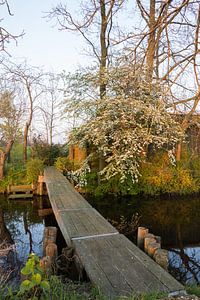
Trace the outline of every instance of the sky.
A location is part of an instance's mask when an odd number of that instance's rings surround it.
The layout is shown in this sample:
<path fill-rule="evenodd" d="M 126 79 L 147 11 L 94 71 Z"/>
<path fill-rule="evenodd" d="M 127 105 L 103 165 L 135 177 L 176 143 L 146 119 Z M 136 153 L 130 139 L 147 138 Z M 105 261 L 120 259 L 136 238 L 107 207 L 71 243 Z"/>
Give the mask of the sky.
<path fill-rule="evenodd" d="M 22 37 L 17 39 L 17 46 L 14 41 L 7 45 L 7 50 L 12 59 L 21 59 L 26 58 L 29 65 L 38 66 L 50 71 L 60 72 L 65 70 L 66 72 L 76 70 L 81 65 L 87 64 L 89 60 L 83 53 L 84 44 L 81 38 L 76 34 L 64 31 L 59 31 L 54 21 L 50 21 L 45 17 L 45 13 L 50 11 L 53 6 L 62 1 L 37 0 L 9 0 L 9 5 L 13 16 L 10 16 L 7 11 L 5 6 L 1 8 L 0 14 L 1 22 L 1 26 L 7 29 L 11 34 L 18 35 L 23 32 L 25 33 Z M 77 9 L 75 8 L 76 1 L 65 1 L 62 2 L 69 3 L 69 8 Z"/>

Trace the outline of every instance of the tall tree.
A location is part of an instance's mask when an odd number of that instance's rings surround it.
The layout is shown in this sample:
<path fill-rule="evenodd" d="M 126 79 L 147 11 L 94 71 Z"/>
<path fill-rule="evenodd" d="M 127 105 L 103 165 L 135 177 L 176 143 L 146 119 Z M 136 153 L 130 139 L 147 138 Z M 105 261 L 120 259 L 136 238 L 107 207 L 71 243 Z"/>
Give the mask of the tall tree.
<path fill-rule="evenodd" d="M 125 180 L 137 181 L 140 174 L 139 168 L 141 164 L 146 158 L 146 151 L 149 145 L 157 150 L 160 149 L 167 150 L 171 154 L 174 146 L 178 142 L 181 135 L 181 131 L 179 125 L 167 111 L 160 87 L 152 83 L 152 92 L 149 94 L 149 88 L 146 82 L 146 75 L 145 71 L 141 69 L 135 71 L 134 65 L 130 64 L 120 62 L 118 66 L 110 68 L 108 75 L 109 81 L 109 85 L 107 85 L 107 95 L 102 99 L 93 99 L 90 103 L 90 109 L 97 112 L 90 115 L 88 119 L 71 134 L 71 143 L 79 142 L 91 145 L 90 155 L 87 158 L 80 172 L 83 174 L 91 169 L 91 164 L 99 153 L 103 153 L 106 163 L 100 173 L 105 180 L 114 177 L 123 182 Z M 80 110 L 83 104 L 80 103 Z M 77 104 L 74 108 L 77 109 Z"/>
<path fill-rule="evenodd" d="M 2 180 L 4 176 L 4 172 L 6 160 L 8 157 L 12 148 L 14 142 L 17 136 L 19 130 L 19 126 L 21 115 L 22 112 L 20 107 L 18 107 L 14 104 L 13 97 L 13 93 L 8 91 L 5 91 L 1 93 L 0 98 L 0 140 L 1 144 L 0 153 L 0 180 Z"/>
<path fill-rule="evenodd" d="M 24 100 L 26 108 L 26 121 L 24 126 L 23 139 L 23 156 L 25 162 L 27 160 L 27 156 L 28 136 L 30 127 L 32 123 L 34 111 L 36 106 L 36 102 L 39 98 L 44 92 L 44 86 L 43 81 L 44 73 L 37 68 L 28 66 L 26 62 L 18 65 L 13 63 L 8 62 L 3 64 L 6 71 L 8 77 L 12 82 L 12 84 L 16 86 L 19 91 L 20 89 L 21 96 Z"/>
<path fill-rule="evenodd" d="M 60 4 L 53 8 L 49 15 L 50 18 L 56 18 L 60 26 L 60 30 L 68 30 L 73 32 L 77 32 L 80 34 L 90 47 L 94 56 L 97 60 L 99 68 L 99 91 L 101 100 L 105 96 L 106 92 L 106 86 L 107 82 L 106 77 L 106 72 L 109 61 L 111 57 L 111 50 L 114 45 L 111 37 L 113 29 L 114 18 L 122 7 L 125 0 L 90 0 L 84 3 L 80 0 L 80 17 L 78 20 L 75 15 L 69 11 L 66 5 Z"/>
<path fill-rule="evenodd" d="M 114 19 L 123 5 L 126 0 L 90 0 L 83 4 L 83 1 L 80 1 L 81 12 L 82 16 L 79 20 L 69 11 L 66 5 L 60 4 L 53 8 L 49 15 L 50 18 L 55 18 L 57 19 L 62 30 L 68 30 L 76 32 L 80 34 L 90 47 L 93 54 L 97 60 L 99 71 L 99 95 L 101 100 L 106 96 L 107 78 L 107 68 L 111 58 L 111 48 L 113 52 L 114 45 L 111 37 L 113 29 Z M 99 169 L 100 171 L 103 165 L 102 155 L 100 153 L 99 160 Z"/>
<path fill-rule="evenodd" d="M 45 81 L 44 92 L 43 97 L 40 102 L 39 107 L 41 114 L 42 119 L 40 121 L 41 124 L 44 124 L 46 135 L 46 141 L 50 146 L 51 147 L 53 143 L 53 138 L 55 135 L 56 131 L 56 127 L 58 128 L 58 132 L 61 133 L 62 129 L 61 123 L 61 119 L 58 125 L 58 120 L 62 118 L 61 109 L 61 96 L 63 96 L 63 92 L 60 85 L 61 77 L 52 73 L 48 73 L 45 77 Z"/>
<path fill-rule="evenodd" d="M 13 41 L 17 42 L 17 38 L 18 38 L 24 34 L 22 33 L 18 35 L 15 35 L 9 32 L 4 26 L 0 26 L 0 52 L 7 52 L 7 50 L 6 45 Z M 9 1 L 5 0 L 0 0 L 0 6 L 6 6 L 8 14 L 11 16 L 13 16 L 9 5 Z M 0 21 L 0 23 L 2 23 L 4 19 L 1 18 Z"/>
<path fill-rule="evenodd" d="M 138 41 L 133 49 L 129 49 L 135 53 L 135 62 L 138 58 L 146 64 L 148 84 L 151 86 L 152 82 L 157 81 L 164 86 L 164 93 L 168 96 L 166 97 L 168 108 L 175 113 L 182 114 L 182 126 L 183 132 L 186 132 L 193 115 L 196 111 L 199 101 L 199 69 L 200 65 L 199 32 L 199 22 L 200 2 L 197 0 L 192 2 L 187 0 L 175 1 L 168 0 L 164 1 L 151 0 L 147 1 L 137 0 L 137 4 L 143 21 L 143 27 L 141 27 L 141 31 L 138 35 Z M 181 146 L 181 142 L 177 149 L 177 159 L 180 160 Z M 146 50 L 143 49 L 146 44 Z"/>

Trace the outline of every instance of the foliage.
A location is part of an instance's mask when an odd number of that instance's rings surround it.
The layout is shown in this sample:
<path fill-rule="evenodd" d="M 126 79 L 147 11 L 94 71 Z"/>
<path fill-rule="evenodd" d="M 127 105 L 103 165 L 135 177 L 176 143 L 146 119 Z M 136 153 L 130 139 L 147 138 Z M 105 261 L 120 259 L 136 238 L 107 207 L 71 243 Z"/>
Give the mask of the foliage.
<path fill-rule="evenodd" d="M 173 148 L 181 135 L 181 131 L 179 126 L 167 111 L 158 86 L 154 86 L 149 92 L 142 69 L 135 71 L 133 65 L 121 65 L 113 69 L 107 75 L 110 80 L 107 95 L 102 99 L 96 99 L 90 102 L 90 107 L 93 112 L 89 119 L 80 126 L 71 134 L 71 143 L 81 142 L 83 144 L 88 143 L 94 146 L 94 151 L 105 159 L 106 165 L 100 173 L 106 180 L 112 178 L 119 177 L 120 181 L 125 182 L 129 176 L 133 182 L 137 182 L 140 175 L 139 170 L 140 164 L 145 160 L 147 147 L 151 144 L 156 149 L 164 148 L 169 150 Z"/>
<path fill-rule="evenodd" d="M 40 176 L 42 172 L 43 174 L 44 166 L 43 161 L 41 159 L 37 158 L 33 159 L 32 159 L 27 162 L 26 167 L 27 180 L 29 183 L 33 183 L 37 182 L 38 178 L 39 174 Z"/>
<path fill-rule="evenodd" d="M 190 294 L 197 295 L 195 296 L 200 297 L 200 285 L 189 285 L 191 286 L 187 286 L 186 289 L 187 293 Z"/>
<path fill-rule="evenodd" d="M 98 182 L 98 173 L 94 171 L 85 174 L 79 181 L 85 182 L 86 184 L 84 188 L 88 193 L 92 193 L 98 196 L 102 196 L 106 194 L 131 195 L 136 195 L 142 193 L 148 195 L 157 195 L 165 193 L 172 194 L 188 194 L 198 192 L 200 187 L 199 183 L 197 179 L 193 178 L 192 173 L 189 168 L 189 164 L 185 165 L 184 161 L 181 161 L 175 165 L 171 163 L 168 155 L 164 152 L 156 153 L 158 154 L 153 154 L 151 159 L 147 162 L 143 162 L 140 167 L 139 171 L 141 175 L 138 179 L 138 182 L 133 183 L 130 177 L 127 176 L 126 180 L 123 182 L 120 181 L 120 177 L 118 176 L 113 177 L 107 180 L 101 180 L 99 185 Z"/>
<path fill-rule="evenodd" d="M 65 108 L 66 118 L 71 126 L 71 130 L 73 130 L 80 125 L 80 120 L 86 120 L 95 114 L 94 108 L 91 104 L 94 100 L 98 98 L 98 93 L 99 93 L 97 81 L 97 75 L 96 68 L 90 69 L 92 68 L 84 70 L 80 69 L 73 74 L 70 73 L 68 74 L 63 73 L 62 76 L 64 83 L 65 88 L 64 89 L 64 94 L 65 98 L 64 102 Z"/>
<path fill-rule="evenodd" d="M 6 143 L 10 140 L 15 140 L 16 137 L 19 132 L 19 120 L 21 116 L 22 111 L 21 113 L 20 107 L 19 109 L 14 102 L 14 93 L 10 91 L 4 91 L 6 92 L 0 94 L 0 104 L 1 102 L 0 111 L 0 141 Z"/>
<path fill-rule="evenodd" d="M 73 165 L 73 163 L 69 161 L 68 157 L 58 157 L 55 162 L 55 167 L 60 171 L 64 173 L 68 172 L 73 169 L 72 163 Z"/>
<path fill-rule="evenodd" d="M 108 194 L 127 195 L 137 195 L 140 191 L 138 183 L 133 183 L 130 177 L 130 176 L 123 182 L 120 181 L 120 177 L 116 176 L 107 180 L 101 180 L 100 184 L 98 186 L 98 176 L 97 172 L 91 172 L 86 174 L 84 177 L 84 181 L 86 182 L 85 189 L 88 193 L 94 193 L 96 197 L 101 196 Z"/>
<path fill-rule="evenodd" d="M 17 295 L 22 296 L 33 299 L 34 300 L 39 299 L 40 296 L 43 292 L 44 296 L 50 289 L 50 286 L 48 281 L 46 280 L 44 271 L 43 270 L 40 266 L 40 260 L 34 253 L 30 254 L 28 259 L 24 268 L 22 268 L 21 273 L 22 275 L 26 276 L 26 279 L 22 281 L 19 291 Z"/>
<path fill-rule="evenodd" d="M 172 193 L 187 194 L 198 191 L 199 187 L 196 182 L 196 180 L 192 178 L 191 174 L 189 169 L 183 167 L 182 163 L 174 165 L 171 164 L 168 157 L 164 154 L 156 154 L 152 161 L 148 163 L 143 163 L 140 170 L 141 174 L 140 182 L 141 191 L 145 193 L 145 194 L 149 194 L 154 195 L 164 193 Z"/>
<path fill-rule="evenodd" d="M 22 182 L 26 182 L 26 170 L 23 165 L 21 166 L 16 166 L 11 164 L 7 166 L 7 173 L 3 180 L 0 181 L 0 192 L 4 192 L 9 184 L 13 184 L 17 185 L 18 184 L 22 184 Z"/>
<path fill-rule="evenodd" d="M 33 142 L 31 146 L 32 153 L 32 157 L 37 158 L 38 158 L 43 161 L 45 165 L 53 165 L 57 157 L 61 155 L 62 154 L 62 150 L 59 144 L 53 144 L 51 145 L 49 144 L 40 137 L 42 136 L 38 136 L 33 138 Z"/>
<path fill-rule="evenodd" d="M 13 145 L 10 155 L 10 160 L 12 164 L 17 165 L 22 165 L 24 163 L 23 158 L 23 141 L 21 136 L 20 139 L 16 140 L 14 144 Z M 30 158 L 31 154 L 31 149 L 29 145 L 27 150 L 28 152 L 28 159 Z"/>

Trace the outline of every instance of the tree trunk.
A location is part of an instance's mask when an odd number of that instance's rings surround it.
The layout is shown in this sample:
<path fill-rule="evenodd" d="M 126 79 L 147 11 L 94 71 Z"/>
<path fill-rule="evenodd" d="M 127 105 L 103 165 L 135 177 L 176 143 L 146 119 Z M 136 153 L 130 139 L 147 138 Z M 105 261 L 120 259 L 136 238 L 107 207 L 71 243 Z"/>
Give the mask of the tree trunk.
<path fill-rule="evenodd" d="M 6 160 L 5 154 L 2 150 L 0 153 L 0 179 L 1 181 L 4 177 L 5 162 Z"/>
<path fill-rule="evenodd" d="M 177 146 L 176 153 L 176 160 L 179 161 L 181 160 L 182 144 L 180 141 Z"/>
<path fill-rule="evenodd" d="M 106 9 L 105 0 L 101 0 L 100 2 L 101 10 L 101 22 L 100 41 L 101 50 L 100 63 L 100 99 L 102 99 L 106 94 L 106 81 L 105 76 L 107 64 L 107 60 L 108 54 L 106 42 L 106 31 L 108 23 L 107 24 Z"/>
<path fill-rule="evenodd" d="M 1 149 L 0 154 L 0 179 L 1 181 L 4 177 L 4 173 L 6 160 L 8 156 L 9 155 L 12 148 L 12 146 L 14 142 L 14 140 L 10 140 L 7 144 L 5 149 L 3 152 Z"/>
<path fill-rule="evenodd" d="M 24 131 L 24 135 L 23 148 L 23 157 L 25 163 L 27 160 L 27 151 L 28 137 L 28 130 L 29 128 L 28 123 L 26 123 Z"/>
<path fill-rule="evenodd" d="M 31 89 L 30 85 L 26 79 L 26 86 L 27 90 L 30 103 L 30 112 L 28 121 L 26 123 L 24 131 L 24 137 L 23 154 L 24 162 L 28 161 L 27 160 L 27 153 L 28 139 L 28 135 L 29 129 L 31 125 L 33 116 L 33 99 L 31 91 Z"/>
<path fill-rule="evenodd" d="M 155 51 L 156 46 L 155 31 L 155 0 L 150 0 L 150 7 L 149 26 L 149 34 L 147 50 L 146 62 L 147 64 L 147 79 L 151 87 L 151 85 L 153 77 L 154 61 Z"/>

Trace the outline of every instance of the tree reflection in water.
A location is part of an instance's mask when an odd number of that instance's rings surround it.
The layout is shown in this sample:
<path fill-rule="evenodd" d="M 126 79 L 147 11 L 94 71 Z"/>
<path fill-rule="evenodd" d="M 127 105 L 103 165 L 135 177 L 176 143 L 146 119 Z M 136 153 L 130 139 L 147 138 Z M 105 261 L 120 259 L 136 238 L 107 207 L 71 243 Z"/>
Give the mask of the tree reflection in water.
<path fill-rule="evenodd" d="M 44 220 L 38 216 L 37 212 L 39 205 L 39 201 L 35 200 L 32 202 L 27 200 L 25 201 L 21 201 L 17 200 L 7 201 L 1 197 L 0 206 L 4 211 L 4 217 L 6 226 L 16 246 L 18 260 L 22 263 L 26 261 L 28 256 L 30 252 L 34 252 L 38 255 L 42 255 L 42 242 L 44 226 Z"/>
<path fill-rule="evenodd" d="M 180 281 L 180 282 L 189 284 L 194 282 L 199 283 L 200 281 L 200 247 L 184 247 L 186 248 L 178 249 L 170 249 L 169 253 L 169 257 L 170 273 Z"/>

